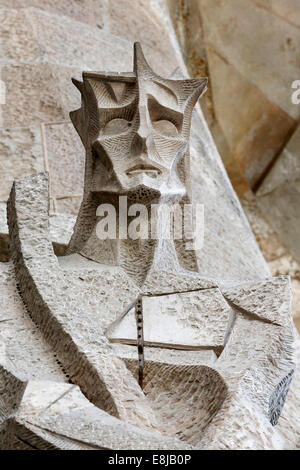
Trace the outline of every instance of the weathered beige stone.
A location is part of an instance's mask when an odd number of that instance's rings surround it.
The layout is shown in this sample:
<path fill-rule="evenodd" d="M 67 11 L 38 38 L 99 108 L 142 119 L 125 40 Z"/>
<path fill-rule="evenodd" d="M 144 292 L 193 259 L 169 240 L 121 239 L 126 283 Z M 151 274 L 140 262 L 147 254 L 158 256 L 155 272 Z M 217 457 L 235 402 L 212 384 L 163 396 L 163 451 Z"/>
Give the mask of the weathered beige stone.
<path fill-rule="evenodd" d="M 259 8 L 250 0 L 242 0 L 238 2 L 234 0 L 216 0 L 212 2 L 208 0 L 200 0 L 201 11 L 207 46 L 213 48 L 251 82 L 261 90 L 269 100 L 295 119 L 299 118 L 300 109 L 291 103 L 291 85 L 297 76 L 299 64 L 296 58 L 296 45 L 299 41 L 300 35 L 299 29 L 277 16 L 271 15 L 266 11 Z"/>
<path fill-rule="evenodd" d="M 275 190 L 280 186 L 288 182 L 293 183 L 300 179 L 300 129 L 298 126 L 297 128 L 277 158 L 274 164 L 263 181 L 256 193 L 257 197 L 263 196 Z"/>
<path fill-rule="evenodd" d="M 219 124 L 231 153 L 231 158 L 233 162 L 233 168 L 239 167 L 242 174 L 246 179 L 249 186 L 253 188 L 259 180 L 282 146 L 282 142 L 286 140 L 295 127 L 295 120 L 277 106 L 267 99 L 263 92 L 243 75 L 223 57 L 209 47 L 207 52 L 211 81 L 212 93 L 214 105 L 215 117 Z M 238 193 L 242 194 L 248 188 L 232 178 L 229 170 L 231 179 L 236 188 L 240 188 Z M 220 148 L 221 155 L 225 154 L 226 149 Z M 230 160 L 226 165 L 231 169 Z"/>
<path fill-rule="evenodd" d="M 204 243 L 202 249 L 196 253 L 201 274 L 214 279 L 231 277 L 231 279 L 251 279 L 264 272 L 264 276 L 268 276 L 268 269 L 262 256 L 258 253 L 254 243 L 254 238 L 240 205 L 232 191 L 232 188 L 223 170 L 220 166 L 220 158 L 214 143 L 203 120 L 195 114 L 192 119 L 194 123 L 191 130 L 191 183 L 194 203 L 204 203 L 205 218 Z M 255 258 L 255 265 L 252 263 Z M 233 245 L 236 249 L 232 249 Z"/>
<path fill-rule="evenodd" d="M 297 129 L 280 155 L 257 192 L 257 203 L 270 225 L 277 234 L 291 254 L 300 262 L 300 252 L 298 232 L 296 228 L 299 223 L 300 217 L 300 194 L 299 190 L 300 172 L 300 155 L 299 150 L 300 136 L 299 127 Z"/>
<path fill-rule="evenodd" d="M 6 126 L 20 124 L 66 120 L 69 110 L 79 105 L 79 98 L 74 88 L 71 90 L 69 80 L 72 75 L 78 76 L 76 69 L 65 68 L 65 65 L 76 64 L 76 53 L 80 58 L 80 67 L 84 66 L 101 69 L 105 68 L 125 71 L 132 61 L 132 55 L 127 41 L 111 37 L 115 50 L 112 58 L 107 35 L 96 28 L 87 32 L 85 27 L 71 19 L 67 22 L 56 15 L 50 15 L 31 8 L 29 17 L 39 32 L 38 40 L 44 59 L 49 62 L 44 65 L 35 65 L 5 66 L 2 71 L 3 79 L 8 85 L 8 104 L 3 107 L 3 121 Z M 230 267 L 233 277 L 239 277 L 242 269 L 245 278 L 251 278 L 263 268 L 267 272 L 263 259 L 259 254 L 252 235 L 248 232 L 247 223 L 227 182 L 227 177 L 222 169 L 220 160 L 202 117 L 196 115 L 194 119 L 192 139 L 192 155 L 191 163 L 193 179 L 192 183 L 195 196 L 200 202 L 205 199 L 209 201 L 205 250 L 198 254 L 200 264 L 204 267 L 208 276 L 224 276 Z M 57 201 L 53 208 L 60 211 L 70 210 L 75 213 L 80 202 L 79 198 L 66 198 Z M 212 237 L 207 235 L 216 232 L 214 221 L 217 217 L 222 221 L 222 246 L 219 254 L 215 256 L 216 245 Z M 156 70 L 160 71 L 162 65 L 167 64 L 160 51 L 151 50 L 149 54 L 149 63 L 158 62 Z M 239 259 L 235 259 L 231 247 L 232 239 L 236 242 Z M 206 175 L 212 170 L 216 182 L 208 184 Z M 215 156 L 209 162 L 203 151 L 204 147 Z M 230 216 L 233 221 L 228 225 L 228 206 L 232 207 Z M 171 58 L 179 57 L 176 50 L 172 49 Z M 61 42 L 57 40 L 66 31 L 70 38 L 62 37 Z M 251 258 L 251 262 L 240 262 L 245 256 Z M 236 241 L 236 232 L 243 235 Z M 221 190 L 225 185 L 228 196 Z M 182 64 L 178 58 L 177 63 L 181 68 Z M 72 44 L 76 44 L 75 54 Z M 51 30 L 51 39 L 47 36 Z M 170 75 L 170 68 L 165 74 Z M 50 66 L 49 61 L 56 64 Z M 156 12 L 160 11 L 157 6 Z"/>
<path fill-rule="evenodd" d="M 299 180 L 287 182 L 279 186 L 270 193 L 258 197 L 257 201 L 258 205 L 273 229 L 279 236 L 285 245 L 298 261 L 300 260 L 300 252 L 298 232 L 296 228 L 300 219 L 300 206 L 299 202 L 300 198 L 300 193 Z"/>
<path fill-rule="evenodd" d="M 63 197 L 60 199 L 56 199 L 55 204 L 55 210 L 59 213 L 63 213 L 77 215 L 82 201 L 82 196 L 71 197 L 67 196 L 68 197 Z"/>
<path fill-rule="evenodd" d="M 37 0 L 26 0 L 25 5 L 23 0 L 1 0 L 1 7 L 4 8 L 22 9 L 26 6 L 27 8 L 32 7 L 47 11 L 54 14 L 67 16 L 84 23 L 101 28 L 103 27 L 103 1 L 97 2 L 93 0 L 79 0 L 81 1 L 65 0 L 62 2 L 58 2 L 54 0 L 44 0 L 42 3 Z"/>
<path fill-rule="evenodd" d="M 223 294 L 227 300 L 228 300 L 243 312 L 257 319 L 259 318 L 266 321 L 278 325 L 285 326 L 286 322 L 290 321 L 288 313 L 291 311 L 291 287 L 289 277 L 279 276 L 276 278 L 253 284 L 242 284 L 235 288 L 223 290 Z M 275 291 L 277 294 L 273 295 Z M 259 301 L 263 299 L 262 303 Z"/>
<path fill-rule="evenodd" d="M 26 9 L 18 10 L 0 8 L 0 36 L 2 40 L 1 57 L 1 61 L 12 62 L 33 62 L 39 59 L 41 55 L 41 51 L 36 36 L 35 30 Z"/>
<path fill-rule="evenodd" d="M 210 79 L 209 92 L 206 98 L 204 112 L 225 165 L 235 188 L 241 196 L 250 188 L 256 189 L 295 128 L 299 117 L 299 107 L 292 103 L 292 82 L 297 79 L 299 64 L 296 45 L 299 41 L 298 14 L 295 2 L 280 0 L 274 2 L 267 0 L 243 0 L 239 2 L 232 0 L 187 0 L 183 2 L 167 2 L 183 54 L 187 65 L 192 76 L 198 76 L 205 70 Z"/>
<path fill-rule="evenodd" d="M 14 370 L 19 371 L 28 379 L 43 379 L 67 381 L 49 347 L 38 328 L 34 323 L 26 311 L 17 289 L 13 265 L 11 263 L 0 263 L 1 292 L 0 309 L 1 335 L 1 344 L 5 344 L 5 363 L 13 366 Z"/>
<path fill-rule="evenodd" d="M 7 9 L 0 9 L 3 16 L 2 26 L 6 47 L 2 52 L 2 58 L 6 57 L 11 62 L 15 64 L 45 62 L 71 68 L 92 69 L 97 64 L 100 69 L 104 70 L 110 67 L 120 71 L 127 68 L 132 56 L 125 48 L 127 42 L 98 28 L 88 27 L 80 22 L 64 16 L 51 14 L 36 8 L 26 8 L 21 10 Z M 110 50 L 110 41 L 115 44 L 115 54 L 111 57 Z"/>
<path fill-rule="evenodd" d="M 79 196 L 83 194 L 84 164 L 84 153 L 82 149 L 82 144 L 71 123 L 63 123 L 59 124 L 48 124 L 44 126 L 46 150 L 51 184 L 50 192 L 52 197 L 59 198 L 66 196 Z M 69 212 L 60 210 L 59 212 Z"/>
<path fill-rule="evenodd" d="M 25 127 L 39 124 L 41 122 L 49 122 L 64 121 L 68 119 L 68 106 L 78 106 L 78 97 L 71 91 L 70 80 L 72 76 L 79 76 L 76 70 L 46 63 L 37 65 L 8 65 L 3 67 L 1 71 L 1 79 L 5 82 L 6 88 L 6 104 L 2 105 L 2 118 L 3 122 L 2 126 L 6 128 L 21 127 Z"/>
<path fill-rule="evenodd" d="M 210 73 L 208 67 L 206 49 L 203 32 L 200 8 L 198 2 L 194 0 L 186 0 L 183 2 L 175 2 L 172 0 L 166 0 L 166 3 L 180 47 L 181 53 L 191 76 L 195 77 L 208 76 Z M 213 107 L 210 82 L 208 88 L 207 92 L 203 98 L 201 105 L 206 119 L 210 126 L 213 122 Z"/>
<path fill-rule="evenodd" d="M 0 172 L 7 177 L 0 180 L 0 200 L 7 201 L 14 178 L 47 170 L 49 171 L 51 184 L 51 197 L 57 198 L 55 206 L 57 211 L 77 214 L 80 204 L 83 191 L 84 163 L 84 158 L 80 141 L 71 124 L 67 122 L 59 124 L 47 124 L 42 127 L 34 126 L 27 128 L 16 128 L 0 129 Z M 69 172 L 71 166 L 73 171 Z"/>
<path fill-rule="evenodd" d="M 82 394 L 77 386 L 47 381 L 43 381 L 30 381 L 27 386 L 17 414 L 10 422 L 10 431 L 12 435 L 16 430 L 19 438 L 15 438 L 15 442 L 7 441 L 7 448 L 20 449 L 25 447 L 21 440 L 28 442 L 34 437 L 35 444 L 41 449 L 46 450 L 95 450 L 108 449 L 123 450 L 150 449 L 167 450 L 193 449 L 175 438 L 162 437 L 161 434 L 144 431 L 135 426 L 131 426 L 113 417 L 91 404 Z"/>
<path fill-rule="evenodd" d="M 142 296 L 142 303 L 144 327 L 144 339 L 145 345 L 167 346 L 180 349 L 197 349 L 208 348 L 217 350 L 223 347 L 225 334 L 227 330 L 231 309 L 217 288 L 155 296 Z M 136 324 L 134 310 L 133 308 L 126 315 L 109 333 L 109 340 L 120 341 L 129 344 L 136 344 Z M 172 329 L 169 328 L 172 323 Z"/>
<path fill-rule="evenodd" d="M 291 274 L 294 297 L 294 314 L 299 313 L 297 272 L 293 267 L 299 257 L 296 237 L 299 215 L 297 211 L 298 202 L 297 182 L 299 178 L 298 137 L 297 124 L 300 107 L 292 103 L 292 82 L 298 78 L 296 69 L 298 65 L 297 53 L 299 14 L 296 1 L 277 0 L 227 1 L 186 0 L 178 3 L 167 1 L 170 13 L 185 62 L 192 76 L 198 76 L 204 71 L 210 78 L 203 110 L 216 144 L 234 187 L 244 198 L 243 204 L 259 245 L 270 266 L 273 275 L 281 273 Z M 255 191 L 260 200 L 258 208 L 251 190 Z M 286 184 L 286 189 L 278 189 L 282 184 Z"/>
<path fill-rule="evenodd" d="M 52 212 L 49 217 L 50 235 L 52 243 L 55 253 L 59 256 L 64 255 L 72 234 L 76 218 L 70 214 L 66 213 L 61 214 Z M 0 253 L 1 262 L 6 262 L 10 259 L 9 250 L 9 235 L 7 223 L 6 204 L 4 203 L 0 203 L 0 242 L 1 246 Z"/>
<path fill-rule="evenodd" d="M 178 58 L 171 42 L 170 33 L 166 28 L 164 20 L 165 20 L 163 13 L 157 0 L 150 2 L 147 0 L 130 0 L 130 9 L 127 0 L 121 0 L 117 1 L 107 1 L 107 18 L 109 30 L 114 34 L 131 42 L 137 41 L 141 42 L 152 66 L 162 75 L 168 76 L 172 71 L 178 67 Z M 170 53 L 171 49 L 175 52 Z"/>
<path fill-rule="evenodd" d="M 299 365 L 300 361 L 300 340 L 298 337 L 296 345 L 297 349 L 296 350 L 297 357 L 296 361 L 298 365 L 295 372 L 283 411 L 283 412 L 278 421 L 277 428 L 281 435 L 285 440 L 285 450 L 291 450 L 300 449 L 300 423 L 299 419 L 300 397 L 300 369 Z"/>

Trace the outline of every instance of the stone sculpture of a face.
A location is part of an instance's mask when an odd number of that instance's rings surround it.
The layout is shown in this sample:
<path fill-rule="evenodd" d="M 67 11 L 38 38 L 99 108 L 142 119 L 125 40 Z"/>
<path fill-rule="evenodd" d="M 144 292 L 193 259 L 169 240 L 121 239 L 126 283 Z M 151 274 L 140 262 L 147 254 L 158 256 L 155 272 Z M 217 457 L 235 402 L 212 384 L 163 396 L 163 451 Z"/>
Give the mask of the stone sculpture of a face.
<path fill-rule="evenodd" d="M 124 194 L 135 192 L 150 193 L 154 191 L 160 196 L 167 195 L 184 195 L 186 191 L 184 164 L 184 157 L 188 152 L 188 144 L 192 110 L 196 102 L 206 89 L 207 79 L 174 80 L 164 79 L 155 74 L 146 62 L 139 44 L 134 45 L 134 73 L 106 74 L 87 72 L 83 73 L 83 82 L 72 80 L 82 94 L 82 108 L 71 113 L 71 118 L 82 140 L 87 152 L 87 160 L 90 160 L 90 191 Z"/>

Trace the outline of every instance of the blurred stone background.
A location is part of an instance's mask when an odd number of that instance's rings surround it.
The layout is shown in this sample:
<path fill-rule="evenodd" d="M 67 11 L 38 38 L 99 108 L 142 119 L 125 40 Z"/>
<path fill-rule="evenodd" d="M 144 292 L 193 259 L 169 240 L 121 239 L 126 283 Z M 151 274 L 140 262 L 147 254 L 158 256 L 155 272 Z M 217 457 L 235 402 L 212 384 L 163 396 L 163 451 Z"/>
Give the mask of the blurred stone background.
<path fill-rule="evenodd" d="M 209 76 L 209 90 L 203 101 L 202 109 L 234 188 L 239 196 L 249 221 L 272 274 L 289 274 L 292 279 L 295 322 L 300 329 L 300 245 L 299 240 L 300 218 L 300 130 L 298 126 L 300 115 L 300 105 L 292 104 L 292 82 L 300 78 L 300 57 L 298 52 L 300 44 L 300 6 L 298 0 L 186 0 L 179 2 L 167 0 L 170 13 L 185 62 L 191 76 Z"/>
<path fill-rule="evenodd" d="M 299 0 L 60 0 L 0 0 L 0 77 L 6 87 L 6 104 L 0 106 L 0 259 L 7 260 L 7 231 L 5 223 L 5 204 L 14 178 L 45 170 L 49 171 L 51 184 L 51 204 L 53 237 L 61 248 L 66 243 L 81 201 L 84 166 L 84 152 L 78 137 L 70 123 L 68 112 L 80 106 L 79 94 L 71 82 L 71 77 L 80 78 L 82 70 L 128 71 L 132 69 L 132 41 L 140 40 L 151 65 L 158 74 L 168 77 L 180 72 L 196 77 L 209 76 L 209 89 L 201 103 L 203 112 L 233 186 L 239 197 L 263 254 L 273 275 L 288 274 L 292 277 L 295 322 L 300 330 L 300 247 L 298 234 L 300 226 L 300 131 L 298 127 L 300 116 L 300 105 L 291 104 L 292 82 L 300 78 L 300 15 Z"/>

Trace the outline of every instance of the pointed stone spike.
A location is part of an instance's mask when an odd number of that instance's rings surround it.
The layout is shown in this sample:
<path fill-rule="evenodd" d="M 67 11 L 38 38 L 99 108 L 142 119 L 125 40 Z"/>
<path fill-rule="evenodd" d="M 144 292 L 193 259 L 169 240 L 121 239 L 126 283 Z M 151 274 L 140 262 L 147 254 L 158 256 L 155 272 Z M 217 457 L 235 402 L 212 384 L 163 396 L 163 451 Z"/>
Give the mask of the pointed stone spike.
<path fill-rule="evenodd" d="M 176 82 L 179 87 L 182 91 L 183 95 L 187 94 L 196 97 L 196 100 L 197 99 L 204 94 L 207 89 L 208 78 L 206 77 L 202 77 L 204 78 L 197 78 L 189 79 L 177 80 Z"/>
<path fill-rule="evenodd" d="M 142 74 L 146 72 L 153 74 L 153 72 L 146 60 L 140 43 L 135 41 L 134 46 L 134 71 L 137 76 Z"/>
<path fill-rule="evenodd" d="M 83 87 L 83 82 L 80 81 L 74 78 L 72 78 L 72 82 L 80 92 L 82 95 L 84 90 Z"/>
<path fill-rule="evenodd" d="M 203 77 L 205 78 L 201 78 L 197 79 L 196 85 L 195 89 L 196 88 L 195 98 L 196 98 L 195 102 L 207 91 L 207 87 L 208 79 L 207 77 Z"/>

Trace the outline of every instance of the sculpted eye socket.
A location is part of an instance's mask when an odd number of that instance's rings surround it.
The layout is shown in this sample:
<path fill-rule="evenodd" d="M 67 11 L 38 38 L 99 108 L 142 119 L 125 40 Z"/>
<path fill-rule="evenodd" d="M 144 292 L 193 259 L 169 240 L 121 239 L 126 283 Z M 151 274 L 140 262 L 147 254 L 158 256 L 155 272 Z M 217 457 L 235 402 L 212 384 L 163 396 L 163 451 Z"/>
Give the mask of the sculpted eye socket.
<path fill-rule="evenodd" d="M 103 136 L 104 135 L 112 135 L 119 134 L 123 133 L 127 131 L 131 125 L 131 123 L 125 119 L 116 118 L 109 121 L 105 126 L 102 131 Z"/>
<path fill-rule="evenodd" d="M 152 123 L 152 126 L 155 131 L 159 133 L 167 136 L 174 137 L 178 136 L 178 130 L 176 126 L 170 121 L 162 119 L 163 120 L 158 120 Z"/>

